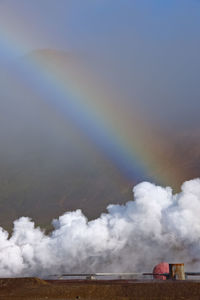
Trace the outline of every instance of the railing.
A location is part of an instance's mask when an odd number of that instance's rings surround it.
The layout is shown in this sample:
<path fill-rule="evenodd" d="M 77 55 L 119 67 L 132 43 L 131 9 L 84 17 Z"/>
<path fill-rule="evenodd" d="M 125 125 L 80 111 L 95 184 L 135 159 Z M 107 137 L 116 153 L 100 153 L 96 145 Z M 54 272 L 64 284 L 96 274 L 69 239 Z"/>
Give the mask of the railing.
<path fill-rule="evenodd" d="M 48 278 L 54 277 L 60 279 L 68 278 L 73 279 L 77 278 L 78 276 L 80 279 L 84 279 L 93 280 L 101 278 L 102 279 L 116 279 L 114 278 L 121 279 L 135 279 L 139 277 L 141 278 L 145 276 L 152 276 L 156 275 L 165 276 L 169 276 L 169 274 L 167 273 L 157 274 L 159 273 L 153 274 L 155 273 L 69 273 L 65 274 L 56 274 L 48 276 Z"/>
<path fill-rule="evenodd" d="M 59 274 L 49 275 L 48 278 L 52 278 L 53 277 L 57 279 L 63 279 L 67 278 L 74 279 L 78 277 L 81 279 L 93 280 L 101 278 L 109 278 L 113 279 L 117 277 L 117 279 L 134 279 L 141 278 L 147 276 L 153 276 L 151 277 L 158 276 L 165 276 L 167 280 L 168 279 L 171 279 L 170 274 L 171 273 L 154 273 L 149 272 L 145 273 L 73 273 Z M 188 279 L 188 276 L 199 276 L 200 278 L 200 272 L 185 272 L 185 278 Z"/>

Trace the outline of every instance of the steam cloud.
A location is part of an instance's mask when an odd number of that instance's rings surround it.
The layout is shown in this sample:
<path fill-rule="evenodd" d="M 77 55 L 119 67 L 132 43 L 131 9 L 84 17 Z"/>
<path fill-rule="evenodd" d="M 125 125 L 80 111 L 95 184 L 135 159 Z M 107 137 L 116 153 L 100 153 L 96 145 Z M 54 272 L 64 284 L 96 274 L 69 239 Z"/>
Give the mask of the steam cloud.
<path fill-rule="evenodd" d="M 170 187 L 165 188 L 146 182 L 141 183 L 133 188 L 134 201 L 130 201 L 123 205 L 108 205 L 108 214 L 102 214 L 99 218 L 89 222 L 80 210 L 66 213 L 53 221 L 54 230 L 47 236 L 39 227 L 35 228 L 34 223 L 27 217 L 22 217 L 14 222 L 14 226 L 11 238 L 7 232 L 0 228 L 0 277 L 21 276 L 43 276 L 50 274 L 69 272 L 128 272 L 151 271 L 153 266 L 160 261 L 179 262 L 184 262 L 187 269 L 194 270 L 200 268 L 200 178 L 183 183 L 180 194 L 173 195 Z"/>

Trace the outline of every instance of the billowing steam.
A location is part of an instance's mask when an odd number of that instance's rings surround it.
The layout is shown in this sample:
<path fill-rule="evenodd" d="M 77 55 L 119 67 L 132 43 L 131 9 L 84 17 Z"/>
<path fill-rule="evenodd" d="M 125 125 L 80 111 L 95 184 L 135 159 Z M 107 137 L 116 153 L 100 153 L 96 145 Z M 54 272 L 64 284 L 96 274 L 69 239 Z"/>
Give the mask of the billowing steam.
<path fill-rule="evenodd" d="M 15 221 L 12 235 L 9 239 L 8 233 L 1 228 L 0 233 L 0 277 L 7 276 L 44 275 L 67 272 L 124 272 L 151 271 L 153 266 L 157 263 L 164 260 L 170 262 L 184 262 L 187 269 L 200 269 L 200 178 L 183 183 L 181 193 L 173 195 L 170 187 L 165 188 L 146 182 L 141 183 L 133 188 L 134 200 L 124 205 L 109 205 L 107 214 L 103 214 L 97 219 L 89 222 L 80 210 L 66 213 L 53 222 L 54 229 L 50 235 L 46 235 L 40 228 L 35 228 L 33 223 L 28 217 L 23 217 Z"/>

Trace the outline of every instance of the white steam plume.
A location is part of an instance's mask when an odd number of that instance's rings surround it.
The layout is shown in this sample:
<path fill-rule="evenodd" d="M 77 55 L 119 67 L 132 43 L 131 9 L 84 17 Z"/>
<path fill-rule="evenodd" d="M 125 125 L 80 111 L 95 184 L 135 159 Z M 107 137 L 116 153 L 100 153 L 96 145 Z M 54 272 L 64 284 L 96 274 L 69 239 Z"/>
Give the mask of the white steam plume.
<path fill-rule="evenodd" d="M 35 228 L 33 223 L 28 217 L 22 217 L 14 222 L 13 234 L 10 239 L 7 232 L 0 228 L 0 277 L 15 276 L 44 276 L 50 274 L 69 272 L 128 272 L 151 271 L 153 266 L 163 260 L 170 262 L 184 262 L 189 270 L 200 270 L 200 178 L 183 183 L 181 193 L 173 195 L 170 187 L 165 188 L 146 182 L 141 183 L 133 188 L 134 200 L 124 205 L 109 205 L 107 214 L 103 214 L 97 219 L 89 222 L 80 210 L 66 213 L 53 222 L 54 229 L 50 235 L 46 235 L 39 227 Z"/>

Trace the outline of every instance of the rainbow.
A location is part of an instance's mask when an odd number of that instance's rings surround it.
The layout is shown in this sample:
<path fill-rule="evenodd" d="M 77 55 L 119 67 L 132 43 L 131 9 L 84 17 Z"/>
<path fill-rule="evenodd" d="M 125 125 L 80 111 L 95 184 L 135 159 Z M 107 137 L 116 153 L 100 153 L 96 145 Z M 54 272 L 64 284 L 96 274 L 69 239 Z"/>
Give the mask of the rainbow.
<path fill-rule="evenodd" d="M 22 59 L 21 73 L 28 74 L 31 78 L 32 82 L 36 81 L 38 89 L 46 95 L 43 99 L 68 119 L 85 134 L 85 135 L 127 178 L 136 180 L 140 179 L 154 181 L 165 184 L 174 183 L 178 175 L 169 166 L 166 158 L 168 148 L 163 138 L 155 133 L 155 129 L 146 122 L 137 108 L 134 112 L 127 107 L 119 98 L 116 92 L 112 90 L 104 82 L 102 85 L 102 79 L 88 69 L 78 57 L 68 59 L 65 53 L 50 50 L 43 50 L 30 53 Z M 0 46 L 7 52 L 13 56 L 24 56 L 28 47 L 32 44 L 25 36 L 18 40 L 15 30 L 12 30 L 11 26 L 6 25 L 0 29 Z"/>

